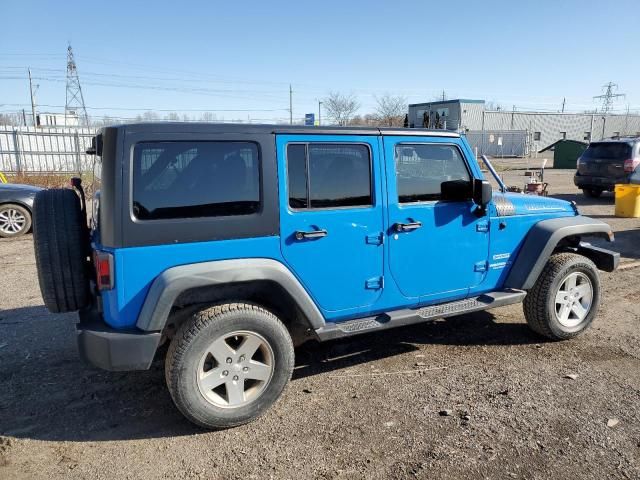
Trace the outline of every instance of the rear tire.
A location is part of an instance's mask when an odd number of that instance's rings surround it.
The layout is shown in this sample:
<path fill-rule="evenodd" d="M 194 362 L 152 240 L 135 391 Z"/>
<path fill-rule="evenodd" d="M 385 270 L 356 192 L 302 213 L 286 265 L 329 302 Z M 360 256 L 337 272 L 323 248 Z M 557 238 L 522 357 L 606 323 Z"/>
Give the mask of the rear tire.
<path fill-rule="evenodd" d="M 598 198 L 602 195 L 603 191 L 602 189 L 594 188 L 583 188 L 583 193 L 586 197 L 591 198 Z"/>
<path fill-rule="evenodd" d="M 23 206 L 15 204 L 4 204 L 0 206 L 0 237 L 5 238 L 13 238 L 23 235 L 29 231 L 31 227 L 32 221 L 31 213 Z"/>
<path fill-rule="evenodd" d="M 180 326 L 169 347 L 165 365 L 165 374 L 167 386 L 176 406 L 188 420 L 204 428 L 219 429 L 232 427 L 247 423 L 259 417 L 277 401 L 291 377 L 294 365 L 294 350 L 291 338 L 286 328 L 277 317 L 260 306 L 246 303 L 228 303 L 215 306 L 196 314 Z"/>
<path fill-rule="evenodd" d="M 38 192 L 34 201 L 33 231 L 35 255 L 40 288 L 45 305 L 51 313 L 61 313 L 79 310 L 88 304 L 89 290 L 87 252 L 88 240 L 86 226 L 82 215 L 78 196 L 71 189 L 51 189 Z"/>
<path fill-rule="evenodd" d="M 588 328 L 597 314 L 600 301 L 600 284 L 597 268 L 591 260 L 581 255 L 570 253 L 558 253 L 551 256 L 532 289 L 528 292 L 523 305 L 525 317 L 530 328 L 537 333 L 553 340 L 565 340 L 576 336 Z"/>

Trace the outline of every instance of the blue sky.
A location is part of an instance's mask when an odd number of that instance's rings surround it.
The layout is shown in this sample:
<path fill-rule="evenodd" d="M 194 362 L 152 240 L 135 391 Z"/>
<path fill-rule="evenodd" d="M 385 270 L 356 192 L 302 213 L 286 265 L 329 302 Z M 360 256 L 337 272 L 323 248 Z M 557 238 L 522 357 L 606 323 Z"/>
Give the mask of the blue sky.
<path fill-rule="evenodd" d="M 200 1 L 111 2 L 22 0 L 3 2 L 0 41 L 0 112 L 12 111 L 28 106 L 29 96 L 26 69 L 30 65 L 39 86 L 37 99 L 42 111 L 62 111 L 65 99 L 64 79 L 67 41 L 73 45 L 86 103 L 92 116 L 106 115 L 132 117 L 145 110 L 174 111 L 199 117 L 197 110 L 214 110 L 218 119 L 271 121 L 288 118 L 289 82 L 294 88 L 294 118 L 317 110 L 317 101 L 332 90 L 355 94 L 362 105 L 360 113 L 373 111 L 376 97 L 388 93 L 405 96 L 410 104 L 430 100 L 444 90 L 449 98 L 476 98 L 497 101 L 505 108 L 558 110 L 565 96 L 569 112 L 598 108 L 593 98 L 609 80 L 618 84 L 627 97 L 615 103 L 616 110 L 640 110 L 640 10 L 637 0 L 607 1 L 541 0 L 528 2 L 499 0 L 477 1 L 283 1 L 240 2 Z"/>

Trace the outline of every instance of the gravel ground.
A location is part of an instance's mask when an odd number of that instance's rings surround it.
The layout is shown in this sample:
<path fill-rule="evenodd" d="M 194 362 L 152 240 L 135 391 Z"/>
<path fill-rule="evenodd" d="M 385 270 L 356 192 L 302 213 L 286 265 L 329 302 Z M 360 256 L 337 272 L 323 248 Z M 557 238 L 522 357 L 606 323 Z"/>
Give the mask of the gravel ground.
<path fill-rule="evenodd" d="M 581 200 L 571 182 L 571 172 L 547 171 L 551 194 L 578 202 L 583 213 L 611 222 L 620 241 L 613 247 L 624 253 L 624 267 L 613 274 L 602 274 L 604 297 L 599 317 L 587 333 L 568 342 L 550 343 L 528 331 L 519 305 L 321 345 L 309 344 L 298 349 L 295 376 L 281 400 L 264 417 L 249 425 L 225 431 L 207 432 L 192 426 L 177 413 L 164 386 L 162 362 L 156 362 L 149 372 L 107 373 L 81 364 L 75 347 L 74 315 L 54 316 L 45 311 L 39 293 L 30 236 L 0 243 L 0 478 L 256 478 L 573 478 L 640 478 L 640 287 L 634 266 L 640 256 L 638 219 L 613 219 L 613 197 L 606 195 L 600 200 Z M 506 172 L 507 184 L 523 184 L 522 171 Z"/>

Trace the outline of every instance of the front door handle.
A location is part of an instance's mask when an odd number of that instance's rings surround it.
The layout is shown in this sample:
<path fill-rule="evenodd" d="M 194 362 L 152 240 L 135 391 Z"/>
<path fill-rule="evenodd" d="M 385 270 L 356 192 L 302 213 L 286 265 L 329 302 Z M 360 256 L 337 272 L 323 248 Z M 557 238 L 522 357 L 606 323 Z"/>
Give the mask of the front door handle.
<path fill-rule="evenodd" d="M 327 236 L 328 233 L 327 230 L 321 229 L 320 230 L 306 231 L 296 231 L 295 236 L 296 240 L 313 239 L 321 238 Z"/>
<path fill-rule="evenodd" d="M 395 223 L 394 226 L 394 230 L 397 232 L 407 232 L 415 230 L 422 227 L 422 223 L 418 221 L 414 222 L 406 223 Z"/>

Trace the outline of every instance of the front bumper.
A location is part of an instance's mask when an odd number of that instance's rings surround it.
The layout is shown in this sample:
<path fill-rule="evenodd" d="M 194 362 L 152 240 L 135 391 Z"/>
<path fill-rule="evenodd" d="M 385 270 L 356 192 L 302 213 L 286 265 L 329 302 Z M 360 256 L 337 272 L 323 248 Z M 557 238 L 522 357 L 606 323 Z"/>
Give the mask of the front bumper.
<path fill-rule="evenodd" d="M 577 248 L 577 253 L 587 257 L 593 261 L 598 269 L 603 271 L 612 272 L 616 270 L 620 261 L 620 253 L 611 251 L 610 250 L 594 246 L 586 242 L 581 242 Z"/>
<path fill-rule="evenodd" d="M 120 330 L 111 328 L 103 322 L 99 313 L 94 309 L 86 309 L 78 313 L 81 321 L 76 325 L 78 346 L 81 359 L 101 369 L 113 371 L 145 370 L 150 367 L 160 342 L 161 332 L 144 332 L 138 329 Z"/>

